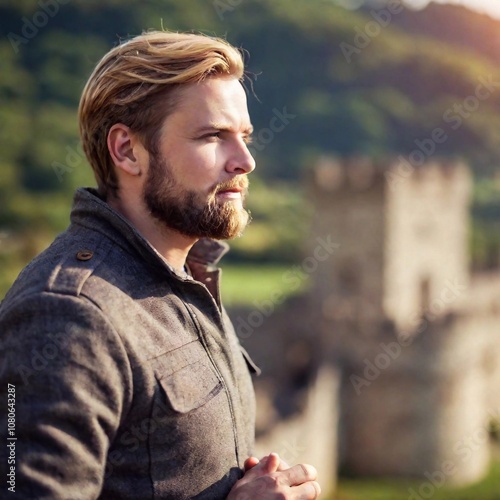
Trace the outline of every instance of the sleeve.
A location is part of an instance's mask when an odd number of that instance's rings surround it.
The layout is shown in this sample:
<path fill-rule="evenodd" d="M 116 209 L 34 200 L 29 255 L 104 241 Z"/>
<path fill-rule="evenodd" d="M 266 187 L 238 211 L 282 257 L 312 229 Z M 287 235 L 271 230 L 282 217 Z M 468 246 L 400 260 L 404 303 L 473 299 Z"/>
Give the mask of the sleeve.
<path fill-rule="evenodd" d="M 32 499 L 47 498 L 54 499 L 89 500 L 99 497 L 105 473 L 107 452 L 131 400 L 132 374 L 125 349 L 116 332 L 97 307 L 85 299 L 49 293 L 43 293 L 24 300 L 12 307 L 2 309 L 0 315 L 0 394 L 4 409 L 0 413 L 0 434 L 5 435 L 0 450 L 0 470 L 7 465 L 7 472 L 14 481 L 15 498 Z"/>

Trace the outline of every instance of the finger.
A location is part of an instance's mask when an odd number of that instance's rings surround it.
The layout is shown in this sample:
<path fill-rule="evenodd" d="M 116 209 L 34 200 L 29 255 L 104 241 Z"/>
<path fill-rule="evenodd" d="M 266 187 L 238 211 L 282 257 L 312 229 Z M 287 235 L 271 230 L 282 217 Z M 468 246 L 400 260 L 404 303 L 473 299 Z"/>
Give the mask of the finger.
<path fill-rule="evenodd" d="M 288 469 L 280 473 L 285 476 L 289 486 L 296 486 L 311 481 L 315 481 L 317 477 L 317 473 L 316 469 L 312 466 L 308 464 L 299 464 Z"/>
<path fill-rule="evenodd" d="M 245 474 L 245 478 L 250 479 L 254 479 L 258 477 L 266 475 L 277 471 L 279 466 L 280 461 L 279 456 L 275 453 L 271 453 L 271 454 L 263 458 L 255 465 L 249 470 Z"/>
<path fill-rule="evenodd" d="M 266 473 L 272 473 L 277 471 L 279 467 L 281 461 L 279 456 L 278 454 L 273 452 L 268 455 L 267 460 L 265 466 Z"/>
<path fill-rule="evenodd" d="M 281 458 L 280 461 L 279 468 L 278 466 L 278 471 L 282 471 L 286 470 L 290 468 L 290 465 L 285 461 Z"/>
<path fill-rule="evenodd" d="M 244 470 L 245 472 L 251 469 L 257 465 L 259 463 L 259 459 L 257 458 L 252 456 L 252 457 L 247 458 L 244 463 Z"/>
<path fill-rule="evenodd" d="M 279 471 L 283 471 L 289 469 L 290 467 L 286 461 L 281 458 L 278 454 L 273 452 L 269 455 L 265 457 L 264 457 L 260 460 L 265 460 L 263 459 L 269 460 L 269 459 L 271 455 L 275 455 L 278 457 L 279 457 L 279 464 L 276 470 Z M 273 471 L 270 472 L 274 472 L 274 469 Z"/>
<path fill-rule="evenodd" d="M 318 498 L 321 493 L 321 489 L 319 484 L 315 481 L 310 481 L 312 482 L 307 482 L 300 485 L 292 488 L 293 494 L 293 498 L 296 500 L 314 500 Z"/>

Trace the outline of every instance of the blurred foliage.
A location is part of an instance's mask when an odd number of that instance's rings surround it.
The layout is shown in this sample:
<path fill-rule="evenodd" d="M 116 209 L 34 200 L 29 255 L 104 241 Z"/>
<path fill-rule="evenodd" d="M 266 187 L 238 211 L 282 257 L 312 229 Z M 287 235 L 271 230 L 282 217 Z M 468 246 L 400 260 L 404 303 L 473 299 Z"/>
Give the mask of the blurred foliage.
<path fill-rule="evenodd" d="M 251 214 L 252 220 L 246 230 L 243 238 L 231 240 L 231 251 L 226 259 L 240 260 L 244 259 L 256 262 L 291 262 L 296 259 L 301 250 L 304 237 L 307 233 L 307 224 L 310 213 L 310 206 L 301 189 L 289 183 L 275 181 L 271 184 L 256 177 L 251 182 L 251 193 L 248 199 L 247 207 Z"/>
<path fill-rule="evenodd" d="M 256 131 L 257 187 L 251 197 L 253 220 L 244 242 L 235 241 L 235 255 L 257 260 L 292 259 L 300 255 L 301 230 L 305 230 L 307 209 L 298 189 L 304 171 L 319 154 L 386 156 L 390 154 L 408 154 L 416 148 L 415 140 L 428 138 L 437 126 L 449 133 L 445 143 L 437 145 L 437 156 L 458 155 L 470 163 L 481 182 L 487 183 L 500 161 L 500 94 L 495 91 L 454 130 L 445 118 L 457 117 L 454 107 L 473 95 L 481 78 L 500 82 L 500 50 L 497 43 L 500 23 L 458 7 L 434 5 L 419 13 L 408 10 L 393 16 L 377 36 L 365 35 L 374 22 L 374 11 L 369 8 L 348 12 L 329 0 L 212 0 L 148 0 L 140 3 L 129 0 L 1 0 L 0 11 L 0 229 L 15 234 L 33 228 L 54 233 L 66 227 L 73 188 L 95 183 L 79 146 L 76 112 L 81 91 L 96 62 L 111 46 L 146 29 L 191 30 L 224 37 L 247 51 L 247 68 L 252 79 L 249 104 Z M 490 199 L 476 210 L 479 219 L 473 239 L 475 255 L 484 255 L 484 245 L 491 246 L 491 233 L 497 229 L 491 215 L 499 216 L 499 203 Z M 270 141 L 268 133 L 271 120 L 278 114 L 292 115 Z M 346 43 L 355 50 L 345 55 Z"/>

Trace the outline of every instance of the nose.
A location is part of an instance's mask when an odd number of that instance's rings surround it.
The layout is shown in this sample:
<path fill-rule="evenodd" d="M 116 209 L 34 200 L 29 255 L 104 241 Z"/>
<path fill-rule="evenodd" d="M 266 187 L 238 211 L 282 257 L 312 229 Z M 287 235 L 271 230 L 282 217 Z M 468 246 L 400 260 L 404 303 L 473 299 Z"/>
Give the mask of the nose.
<path fill-rule="evenodd" d="M 231 173 L 243 174 L 247 174 L 251 172 L 255 169 L 256 165 L 254 158 L 249 149 L 246 143 L 242 140 L 236 145 L 234 150 L 231 156 L 228 160 L 226 164 L 226 170 Z"/>

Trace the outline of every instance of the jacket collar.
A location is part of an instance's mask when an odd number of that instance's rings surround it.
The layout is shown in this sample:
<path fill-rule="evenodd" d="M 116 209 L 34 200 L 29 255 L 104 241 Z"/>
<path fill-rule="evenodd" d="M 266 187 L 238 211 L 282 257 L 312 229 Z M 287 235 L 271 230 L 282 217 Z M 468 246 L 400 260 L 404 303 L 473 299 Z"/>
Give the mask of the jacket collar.
<path fill-rule="evenodd" d="M 131 247 L 135 250 L 144 258 L 150 260 L 153 254 L 156 259 L 160 259 L 173 273 L 178 274 L 145 238 L 139 232 L 129 221 L 98 196 L 97 190 L 93 188 L 78 188 L 75 193 L 71 215 L 72 224 L 85 227 L 99 232 L 129 252 Z M 222 242 L 206 238 L 202 238 L 195 243 L 188 254 L 187 262 L 193 261 L 208 266 L 216 266 L 220 259 L 229 251 L 229 246 L 226 242 Z"/>

